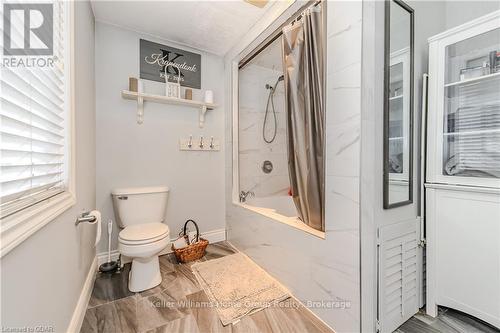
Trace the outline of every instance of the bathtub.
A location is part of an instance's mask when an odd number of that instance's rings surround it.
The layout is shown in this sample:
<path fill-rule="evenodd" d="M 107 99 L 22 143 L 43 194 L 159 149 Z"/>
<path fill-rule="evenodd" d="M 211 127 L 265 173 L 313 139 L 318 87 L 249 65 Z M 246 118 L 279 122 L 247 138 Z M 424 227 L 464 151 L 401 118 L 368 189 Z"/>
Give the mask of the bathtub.
<path fill-rule="evenodd" d="M 245 204 L 247 206 L 251 206 L 257 209 L 261 209 L 269 212 L 273 212 L 281 215 L 288 218 L 297 218 L 297 212 L 292 197 L 285 195 L 278 195 L 280 196 L 258 197 L 253 197 L 248 200 Z"/>
<path fill-rule="evenodd" d="M 250 198 L 244 203 L 240 203 L 240 205 L 250 210 L 275 220 L 306 232 L 323 239 L 325 239 L 325 233 L 312 228 L 303 223 L 298 217 L 298 216 L 292 197 L 285 195 L 277 195 L 275 196 Z"/>

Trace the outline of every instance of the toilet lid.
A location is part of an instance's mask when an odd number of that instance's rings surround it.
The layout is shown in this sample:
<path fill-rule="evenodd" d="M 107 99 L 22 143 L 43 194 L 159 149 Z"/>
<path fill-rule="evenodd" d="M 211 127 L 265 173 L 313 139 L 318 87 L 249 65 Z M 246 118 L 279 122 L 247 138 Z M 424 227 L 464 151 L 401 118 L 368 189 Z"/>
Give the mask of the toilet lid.
<path fill-rule="evenodd" d="M 147 223 L 145 224 L 133 225 L 127 227 L 119 233 L 119 238 L 126 241 L 131 242 L 141 242 L 158 238 L 168 235 L 169 231 L 168 226 L 162 223 Z"/>

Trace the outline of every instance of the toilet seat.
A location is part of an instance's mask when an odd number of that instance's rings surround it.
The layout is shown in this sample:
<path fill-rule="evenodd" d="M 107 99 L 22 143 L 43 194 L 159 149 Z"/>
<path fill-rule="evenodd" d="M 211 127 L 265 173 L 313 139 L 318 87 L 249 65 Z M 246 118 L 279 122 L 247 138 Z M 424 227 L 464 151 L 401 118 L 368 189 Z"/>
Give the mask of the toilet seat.
<path fill-rule="evenodd" d="M 125 245 L 140 245 L 152 243 L 163 239 L 169 237 L 169 230 L 168 226 L 162 223 L 144 223 L 146 224 L 141 224 L 129 226 L 122 230 L 119 234 L 119 242 Z"/>

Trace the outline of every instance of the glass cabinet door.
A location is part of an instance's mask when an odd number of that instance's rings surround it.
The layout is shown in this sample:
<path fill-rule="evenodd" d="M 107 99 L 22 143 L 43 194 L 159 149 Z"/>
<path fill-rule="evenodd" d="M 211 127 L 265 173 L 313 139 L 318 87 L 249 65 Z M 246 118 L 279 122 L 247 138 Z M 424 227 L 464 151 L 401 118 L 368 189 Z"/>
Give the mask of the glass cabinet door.
<path fill-rule="evenodd" d="M 446 176 L 493 178 L 500 178 L 500 29 L 496 29 L 461 41 L 446 47 L 444 97 L 443 146 L 442 174 Z"/>

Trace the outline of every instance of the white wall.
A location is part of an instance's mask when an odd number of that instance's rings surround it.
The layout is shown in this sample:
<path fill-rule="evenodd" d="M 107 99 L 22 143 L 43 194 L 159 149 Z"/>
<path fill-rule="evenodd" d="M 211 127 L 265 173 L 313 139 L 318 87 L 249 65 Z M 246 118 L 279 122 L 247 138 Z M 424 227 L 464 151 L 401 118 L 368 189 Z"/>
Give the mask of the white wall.
<path fill-rule="evenodd" d="M 121 91 L 128 88 L 128 77 L 139 77 L 139 39 L 142 38 L 172 46 L 187 49 L 173 43 L 136 32 L 97 22 L 96 27 L 96 123 L 97 207 L 102 212 L 104 223 L 109 219 L 115 220 L 110 193 L 113 188 L 135 186 L 166 185 L 170 188 L 170 195 L 167 207 L 166 222 L 170 226 L 171 238 L 176 234 L 187 219 L 191 218 L 198 222 L 202 232 L 225 228 L 224 207 L 224 146 L 220 152 L 191 152 L 179 151 L 178 144 L 180 137 L 187 138 L 192 133 L 196 139 L 202 134 L 208 139 L 211 135 L 224 142 L 224 119 L 223 62 L 222 58 L 208 53 L 189 50 L 201 54 L 201 81 L 202 90 L 209 89 L 214 91 L 214 100 L 221 106 L 207 113 L 205 126 L 202 130 L 198 126 L 198 110 L 193 108 L 146 102 L 144 122 L 141 126 L 136 123 L 136 102 L 121 98 Z M 164 84 L 145 80 L 145 91 L 164 95 Z M 99 244 L 98 253 L 107 250 L 107 232 L 103 224 L 103 232 L 104 240 Z M 202 99 L 202 91 L 194 90 L 192 99 Z M 117 230 L 115 226 L 112 249 L 117 249 Z"/>
<path fill-rule="evenodd" d="M 239 71 L 239 153 L 240 168 L 239 181 L 240 191 L 252 191 L 256 197 L 265 197 L 278 195 L 287 196 L 290 185 L 288 170 L 286 124 L 286 114 L 284 110 L 284 86 L 283 82 L 278 83 L 273 99 L 276 116 L 276 137 L 272 143 L 265 142 L 263 138 L 263 127 L 270 90 L 265 88 L 266 84 L 274 86 L 278 78 L 284 72 L 256 65 L 251 63 L 247 65 Z M 270 140 L 273 136 L 275 123 L 271 102 L 269 101 L 266 125 L 266 139 Z M 273 168 L 272 172 L 267 174 L 262 171 L 262 165 L 265 160 L 271 161 Z"/>
<path fill-rule="evenodd" d="M 495 0 L 467 1 L 455 1 L 447 0 L 446 3 L 446 30 L 451 28 L 462 24 L 479 17 L 500 9 L 500 2 Z"/>
<path fill-rule="evenodd" d="M 268 271 L 291 290 L 293 294 L 306 303 L 310 301 L 326 301 L 341 308 L 318 307 L 310 309 L 327 323 L 337 332 L 356 332 L 360 330 L 359 195 L 360 117 L 361 49 L 362 7 L 360 2 L 328 2 L 327 14 L 328 18 L 327 39 L 328 56 L 327 60 L 326 115 L 326 239 L 321 239 L 297 229 L 232 204 L 230 180 L 232 164 L 231 152 L 227 154 L 226 162 L 228 186 L 226 190 L 228 235 L 230 241 Z M 231 115 L 228 111 L 227 125 L 228 133 L 227 146 L 231 145 Z M 230 63 L 225 69 L 230 70 Z"/>
<path fill-rule="evenodd" d="M 94 75 L 94 19 L 89 2 L 75 2 L 75 21 L 76 103 L 75 115 L 76 125 L 76 188 L 77 204 L 34 234 L 0 260 L 1 274 L 1 327 L 52 326 L 55 332 L 65 332 L 68 326 L 95 254 L 93 243 L 95 238 L 95 225 L 83 225 L 77 228 L 74 224 L 77 215 L 83 210 L 95 209 L 95 118 Z"/>

